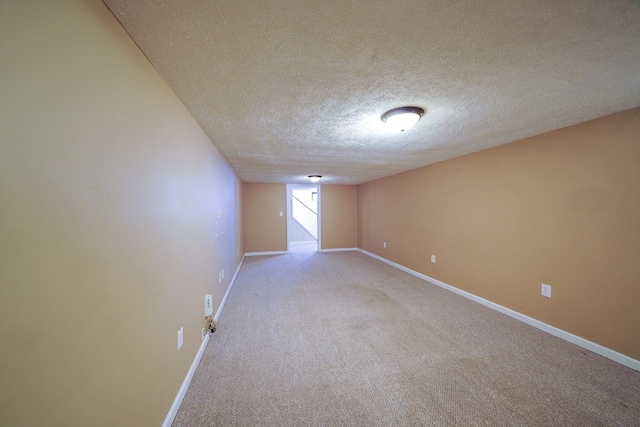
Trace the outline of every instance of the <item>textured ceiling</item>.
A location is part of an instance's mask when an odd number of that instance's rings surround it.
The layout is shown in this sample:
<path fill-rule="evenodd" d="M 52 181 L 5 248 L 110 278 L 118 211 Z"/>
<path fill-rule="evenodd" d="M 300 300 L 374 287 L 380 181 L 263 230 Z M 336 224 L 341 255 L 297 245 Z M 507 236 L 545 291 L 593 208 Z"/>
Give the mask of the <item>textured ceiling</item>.
<path fill-rule="evenodd" d="M 245 182 L 307 183 L 306 174 L 324 174 L 323 183 L 357 184 L 639 106 L 640 104 L 640 2 L 629 0 L 463 0 L 356 1 L 342 0 L 104 0 L 112 12 Z M 421 106 L 428 111 L 415 127 L 401 134 L 388 131 L 379 118 L 386 110 L 405 105 Z"/>

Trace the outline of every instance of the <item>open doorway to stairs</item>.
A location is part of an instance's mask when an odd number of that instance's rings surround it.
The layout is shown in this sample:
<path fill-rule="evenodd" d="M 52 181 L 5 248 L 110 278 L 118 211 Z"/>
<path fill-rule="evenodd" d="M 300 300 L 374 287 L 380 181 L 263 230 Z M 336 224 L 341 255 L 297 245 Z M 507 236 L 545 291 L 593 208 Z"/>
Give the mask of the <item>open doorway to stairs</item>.
<path fill-rule="evenodd" d="M 320 237 L 320 186 L 314 185 L 287 185 L 287 230 L 288 252 L 314 252 L 319 250 L 321 246 Z"/>

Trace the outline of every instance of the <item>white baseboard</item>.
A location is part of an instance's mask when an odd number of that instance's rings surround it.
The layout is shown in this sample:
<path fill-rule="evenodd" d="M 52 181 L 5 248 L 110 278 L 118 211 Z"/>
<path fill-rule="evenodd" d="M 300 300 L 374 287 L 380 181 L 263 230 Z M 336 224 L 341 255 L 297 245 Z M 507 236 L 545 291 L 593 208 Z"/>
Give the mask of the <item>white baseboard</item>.
<path fill-rule="evenodd" d="M 328 249 L 322 249 L 318 252 L 336 252 L 353 251 L 357 251 L 360 249 L 356 248 L 332 248 Z"/>
<path fill-rule="evenodd" d="M 273 255 L 280 255 L 289 253 L 286 251 L 268 251 L 266 252 L 253 252 L 245 253 L 244 257 L 245 256 L 254 256 Z"/>
<path fill-rule="evenodd" d="M 640 372 L 640 361 L 588 340 L 555 327 L 478 296 L 457 288 L 448 284 L 415 271 L 389 260 L 359 248 L 359 252 L 379 260 L 408 273 L 450 291 L 488 307 L 558 337 L 595 353 L 635 370 Z"/>
<path fill-rule="evenodd" d="M 168 413 L 161 427 L 171 427 L 180 406 L 183 400 L 191 381 L 209 340 L 209 334 L 207 334 L 202 342 L 200 347 L 188 372 Z"/>
<path fill-rule="evenodd" d="M 243 256 L 232 278 L 227 290 L 215 315 L 214 318 L 217 323 L 218 320 L 220 315 L 229 294 L 235 282 L 237 276 L 242 265 L 246 255 L 243 255 Z"/>
<path fill-rule="evenodd" d="M 161 427 L 171 427 L 180 406 L 203 354 L 207 344 L 210 340 L 208 332 L 204 338 L 191 366 L 165 419 Z M 243 256 L 232 278 L 227 290 L 215 315 L 214 318 L 217 322 L 229 294 L 244 260 L 245 256 Z"/>

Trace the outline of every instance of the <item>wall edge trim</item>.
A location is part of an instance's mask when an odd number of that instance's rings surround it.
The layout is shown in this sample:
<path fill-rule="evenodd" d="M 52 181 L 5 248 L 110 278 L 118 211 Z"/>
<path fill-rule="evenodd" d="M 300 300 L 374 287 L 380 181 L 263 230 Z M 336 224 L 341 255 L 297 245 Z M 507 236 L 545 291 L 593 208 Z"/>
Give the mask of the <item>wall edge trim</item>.
<path fill-rule="evenodd" d="M 251 252 L 245 253 L 244 257 L 245 256 L 254 256 L 273 255 L 280 255 L 289 253 L 286 251 L 266 251 L 264 252 Z"/>
<path fill-rule="evenodd" d="M 184 380 L 172 405 L 161 427 L 171 427 L 187 391 L 191 381 L 209 340 L 209 334 L 207 334 L 203 340 L 199 349 Z"/>
<path fill-rule="evenodd" d="M 353 251 L 357 251 L 360 249 L 356 248 L 352 247 L 353 248 L 336 248 L 320 249 L 319 252 L 340 252 Z"/>
<path fill-rule="evenodd" d="M 188 388 L 210 338 L 210 334 L 206 334 L 187 374 L 169 411 L 161 427 L 171 427 L 177 413 L 186 394 Z M 214 317 L 215 320 L 218 321 L 220 314 L 241 267 L 245 257 L 244 255 L 241 259 L 218 309 Z"/>
<path fill-rule="evenodd" d="M 240 261 L 232 278 L 223 298 L 219 307 L 213 319 L 217 322 L 224 306 L 237 277 L 246 255 L 243 255 L 242 259 Z"/>
<path fill-rule="evenodd" d="M 450 291 L 520 321 L 592 352 L 602 356 L 627 367 L 640 372 L 640 361 L 611 349 L 538 320 L 463 290 L 413 270 L 360 248 L 356 248 L 359 252 L 376 259 L 426 281 Z"/>

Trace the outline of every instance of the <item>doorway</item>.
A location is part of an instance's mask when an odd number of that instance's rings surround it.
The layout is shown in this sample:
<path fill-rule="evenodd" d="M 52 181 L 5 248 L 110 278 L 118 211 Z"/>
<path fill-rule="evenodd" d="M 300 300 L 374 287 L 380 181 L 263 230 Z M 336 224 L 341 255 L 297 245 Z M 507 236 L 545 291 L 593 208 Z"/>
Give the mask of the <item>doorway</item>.
<path fill-rule="evenodd" d="M 314 185 L 287 185 L 287 239 L 289 252 L 317 252 L 320 248 L 320 186 Z"/>

